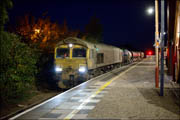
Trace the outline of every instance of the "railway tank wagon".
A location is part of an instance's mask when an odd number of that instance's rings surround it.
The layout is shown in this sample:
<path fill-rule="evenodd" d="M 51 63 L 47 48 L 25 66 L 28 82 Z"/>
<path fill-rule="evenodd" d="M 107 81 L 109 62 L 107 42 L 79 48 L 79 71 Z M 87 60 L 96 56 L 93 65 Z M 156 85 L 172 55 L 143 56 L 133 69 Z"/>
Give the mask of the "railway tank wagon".
<path fill-rule="evenodd" d="M 132 61 L 135 62 L 141 60 L 141 53 L 139 52 L 131 51 L 132 55 Z"/>
<path fill-rule="evenodd" d="M 129 50 L 125 49 L 123 51 L 123 64 L 128 64 L 132 62 L 132 59 L 131 61 L 132 57 L 132 54 Z"/>
<path fill-rule="evenodd" d="M 122 50 L 116 47 L 103 44 L 95 44 L 87 42 L 87 41 L 72 37 L 65 39 L 57 44 L 55 48 L 55 63 L 54 61 L 56 75 L 55 76 L 56 81 L 57 79 L 57 83 L 60 88 L 69 88 L 82 82 L 86 80 L 92 76 L 95 76 L 102 73 L 107 71 L 113 68 L 118 67 L 122 64 L 123 60 L 123 55 L 122 57 L 123 52 Z"/>
<path fill-rule="evenodd" d="M 144 52 L 140 52 L 140 56 L 142 60 L 145 56 L 144 57 Z"/>

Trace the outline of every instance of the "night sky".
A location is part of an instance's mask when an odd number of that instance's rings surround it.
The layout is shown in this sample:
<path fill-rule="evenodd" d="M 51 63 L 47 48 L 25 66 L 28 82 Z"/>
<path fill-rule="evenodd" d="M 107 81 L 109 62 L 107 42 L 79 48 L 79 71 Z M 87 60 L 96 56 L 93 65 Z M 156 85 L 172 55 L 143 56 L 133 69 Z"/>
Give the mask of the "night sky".
<path fill-rule="evenodd" d="M 39 0 L 13 0 L 14 7 L 8 12 L 10 17 L 9 22 L 14 22 L 17 16 L 23 16 L 26 14 L 30 14 L 36 17 L 42 17 L 42 14 L 46 12 L 50 18 L 52 22 L 56 22 L 56 21 L 60 24 L 62 24 L 65 18 L 67 21 L 67 25 L 72 29 L 79 29 L 83 31 L 85 26 L 89 21 L 92 16 L 95 16 L 100 19 L 100 22 L 103 26 L 103 35 L 104 43 L 113 45 L 118 46 L 122 46 L 126 45 L 131 46 L 137 50 L 146 50 L 153 49 L 154 40 L 155 26 L 154 19 L 154 15 L 148 15 L 146 9 L 151 6 L 154 7 L 154 0 L 95 0 Z"/>

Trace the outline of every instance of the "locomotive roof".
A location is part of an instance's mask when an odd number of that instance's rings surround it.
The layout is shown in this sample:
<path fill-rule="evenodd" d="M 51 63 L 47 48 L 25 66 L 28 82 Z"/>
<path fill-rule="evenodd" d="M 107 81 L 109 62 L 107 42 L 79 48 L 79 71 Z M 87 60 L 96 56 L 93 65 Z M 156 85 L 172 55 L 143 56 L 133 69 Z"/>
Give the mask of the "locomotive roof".
<path fill-rule="evenodd" d="M 100 43 L 92 43 L 78 38 L 74 37 L 69 37 L 59 42 L 56 46 L 57 47 L 62 44 L 69 44 L 69 43 L 82 45 L 89 48 L 103 47 L 104 48 L 108 47 L 109 48 L 119 48 L 114 46 L 113 46 Z"/>

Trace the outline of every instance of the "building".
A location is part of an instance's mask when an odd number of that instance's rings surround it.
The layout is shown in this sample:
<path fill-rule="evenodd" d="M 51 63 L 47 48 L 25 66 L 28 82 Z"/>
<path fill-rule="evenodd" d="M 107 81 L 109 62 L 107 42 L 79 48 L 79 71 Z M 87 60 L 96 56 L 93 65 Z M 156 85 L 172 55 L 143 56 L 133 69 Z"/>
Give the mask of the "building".
<path fill-rule="evenodd" d="M 167 61 L 168 73 L 173 76 L 173 81 L 179 84 L 180 84 L 180 1 L 178 0 L 167 0 Z"/>

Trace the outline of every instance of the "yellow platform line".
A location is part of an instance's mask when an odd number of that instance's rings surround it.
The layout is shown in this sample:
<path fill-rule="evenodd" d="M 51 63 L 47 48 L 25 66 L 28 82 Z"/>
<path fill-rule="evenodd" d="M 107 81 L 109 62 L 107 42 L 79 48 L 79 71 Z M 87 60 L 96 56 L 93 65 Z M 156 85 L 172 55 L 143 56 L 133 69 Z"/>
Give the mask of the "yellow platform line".
<path fill-rule="evenodd" d="M 93 94 L 89 97 L 86 99 L 89 100 L 96 96 L 97 95 L 108 86 L 115 80 L 129 71 L 135 67 L 143 61 L 140 62 L 135 65 L 131 67 L 125 71 L 121 73 L 117 76 L 113 78 L 109 81 L 107 82 L 103 85 Z M 66 120 L 70 120 L 75 114 L 76 116 L 76 113 L 80 111 L 80 109 L 76 109 L 74 110 L 63 119 Z M 87 105 L 87 102 L 84 102 L 81 104 L 80 105 L 78 108 L 82 108 L 86 103 Z"/>

